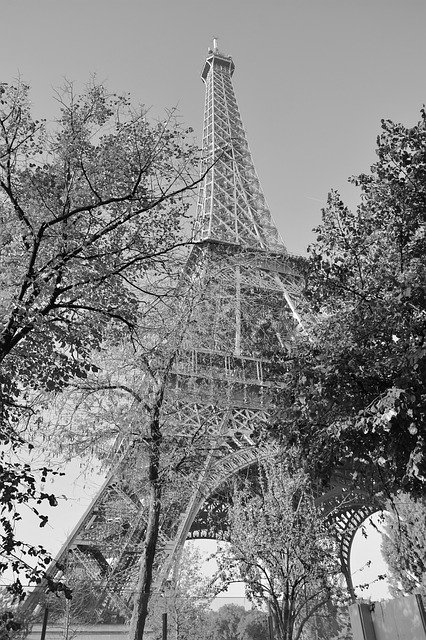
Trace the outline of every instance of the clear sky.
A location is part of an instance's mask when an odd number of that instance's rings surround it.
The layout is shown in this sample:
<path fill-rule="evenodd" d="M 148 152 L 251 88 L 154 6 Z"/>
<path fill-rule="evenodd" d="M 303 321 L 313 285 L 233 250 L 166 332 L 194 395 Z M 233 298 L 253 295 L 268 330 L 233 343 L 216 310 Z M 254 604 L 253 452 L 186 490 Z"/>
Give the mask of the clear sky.
<path fill-rule="evenodd" d="M 0 42 L 1 80 L 8 81 L 19 75 L 32 86 L 32 97 L 37 115 L 53 117 L 56 106 L 51 94 L 65 77 L 81 86 L 94 73 L 113 90 L 130 92 L 135 100 L 150 106 L 152 115 L 161 115 L 166 107 L 178 106 L 183 120 L 200 134 L 204 94 L 200 73 L 212 36 L 218 36 L 220 50 L 233 56 L 236 66 L 234 86 L 257 170 L 274 217 L 290 252 L 301 253 L 312 239 L 311 229 L 320 221 L 320 211 L 330 188 L 338 188 L 350 204 L 357 202 L 357 191 L 347 184 L 347 176 L 367 170 L 374 159 L 374 145 L 382 117 L 414 125 L 426 96 L 424 62 L 426 58 L 426 2 L 420 0 L 157 0 L 0 0 L 2 31 Z"/>
<path fill-rule="evenodd" d="M 426 98 L 425 62 L 426 58 L 426 2 L 422 0 L 31 0 L 0 0 L 1 29 L 0 46 L 0 81 L 11 81 L 19 75 L 32 86 L 32 98 L 36 115 L 53 119 L 57 106 L 52 95 L 65 77 L 82 87 L 94 72 L 113 91 L 130 92 L 134 100 L 150 107 L 153 116 L 161 116 L 165 108 L 178 106 L 184 122 L 200 133 L 203 111 L 204 89 L 199 75 L 213 35 L 218 37 L 220 49 L 235 60 L 234 87 L 256 167 L 269 205 L 290 252 L 302 253 L 313 238 L 311 230 L 320 220 L 320 212 L 330 188 L 338 188 L 350 205 L 357 202 L 357 192 L 347 184 L 347 177 L 367 170 L 374 159 L 374 146 L 382 117 L 413 125 Z"/>

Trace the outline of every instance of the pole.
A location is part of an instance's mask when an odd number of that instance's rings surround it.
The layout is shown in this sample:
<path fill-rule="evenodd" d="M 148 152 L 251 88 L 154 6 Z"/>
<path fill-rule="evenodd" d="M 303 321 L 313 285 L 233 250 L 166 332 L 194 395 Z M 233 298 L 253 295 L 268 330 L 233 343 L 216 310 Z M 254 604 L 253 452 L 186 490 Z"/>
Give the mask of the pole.
<path fill-rule="evenodd" d="M 71 601 L 68 599 L 66 599 L 66 607 L 65 628 L 65 636 L 64 640 L 68 640 L 69 639 L 70 619 L 70 613 Z"/>
<path fill-rule="evenodd" d="M 46 606 L 44 612 L 43 621 L 42 625 L 41 636 L 40 640 L 45 640 L 47 625 L 49 610 L 48 611 L 48 606 Z"/>
<path fill-rule="evenodd" d="M 167 640 L 167 613 L 163 613 L 162 616 L 162 640 Z"/>

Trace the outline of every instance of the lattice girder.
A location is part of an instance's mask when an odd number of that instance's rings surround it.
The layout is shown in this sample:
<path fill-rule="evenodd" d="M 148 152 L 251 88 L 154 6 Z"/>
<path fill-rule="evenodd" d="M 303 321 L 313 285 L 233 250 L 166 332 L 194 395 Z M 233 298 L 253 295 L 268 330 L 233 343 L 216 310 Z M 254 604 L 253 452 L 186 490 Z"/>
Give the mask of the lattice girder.
<path fill-rule="evenodd" d="M 215 51 L 207 58 L 202 77 L 206 87 L 206 94 L 203 131 L 203 169 L 212 166 L 212 170 L 206 175 L 200 192 L 197 213 L 197 239 L 202 240 L 206 238 L 254 247 L 285 250 L 265 200 L 252 160 L 237 104 L 231 80 L 234 68 L 232 59 Z"/>
<path fill-rule="evenodd" d="M 188 263 L 187 278 L 193 291 L 194 280 L 199 282 L 200 296 L 192 319 L 193 329 L 187 333 L 187 348 L 237 357 L 270 359 L 272 353 L 282 352 L 297 326 L 301 326 L 300 319 L 296 311 L 294 301 L 300 299 L 301 279 L 295 271 L 289 258 L 283 254 L 209 242 L 195 248 Z"/>

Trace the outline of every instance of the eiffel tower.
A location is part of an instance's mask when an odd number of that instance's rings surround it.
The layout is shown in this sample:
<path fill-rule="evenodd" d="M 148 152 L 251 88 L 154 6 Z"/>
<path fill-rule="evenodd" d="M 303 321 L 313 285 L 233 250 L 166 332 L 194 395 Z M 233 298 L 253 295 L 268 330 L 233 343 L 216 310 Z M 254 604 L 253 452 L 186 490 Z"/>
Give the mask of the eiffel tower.
<path fill-rule="evenodd" d="M 162 592 L 188 538 L 221 538 L 224 526 L 221 488 L 239 473 L 257 464 L 261 453 L 260 434 L 265 432 L 272 398 L 280 384 L 274 377 L 271 359 L 276 352 L 285 353 L 295 331 L 304 330 L 296 308 L 300 297 L 300 280 L 275 225 L 261 189 L 246 138 L 232 84 L 235 66 L 231 57 L 221 54 L 215 40 L 205 62 L 201 77 L 206 87 L 202 150 L 202 171 L 208 168 L 200 188 L 195 226 L 195 243 L 185 267 L 186 277 L 198 277 L 204 292 L 197 313 L 207 331 L 189 334 L 175 359 L 167 385 L 163 410 L 168 412 L 169 423 L 190 435 L 200 430 L 208 433 L 213 446 L 205 453 L 197 480 L 185 505 L 180 505 L 173 518 L 164 518 L 158 544 L 153 591 Z M 120 480 L 124 467 L 128 468 L 132 458 L 128 449 L 119 449 L 111 473 L 60 552 L 50 574 L 52 578 L 60 578 L 63 565 L 71 566 L 77 574 L 93 583 L 92 619 L 100 622 L 113 621 L 129 622 L 132 612 L 132 597 L 146 529 L 146 510 L 143 497 L 127 490 Z M 337 514 L 342 568 L 350 581 L 349 555 L 354 534 L 360 523 L 376 509 L 361 496 L 353 496 Z M 319 501 L 333 509 L 349 481 L 342 471 Z M 37 611 L 40 589 L 28 597 L 27 609 Z"/>

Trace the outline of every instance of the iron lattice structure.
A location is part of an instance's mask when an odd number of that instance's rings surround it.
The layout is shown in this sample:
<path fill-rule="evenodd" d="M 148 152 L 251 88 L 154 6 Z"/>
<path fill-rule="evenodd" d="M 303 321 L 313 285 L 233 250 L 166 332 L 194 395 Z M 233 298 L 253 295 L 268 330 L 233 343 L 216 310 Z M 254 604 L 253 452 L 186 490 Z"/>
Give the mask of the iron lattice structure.
<path fill-rule="evenodd" d="M 195 244 L 184 269 L 183 280 L 198 283 L 198 298 L 194 329 L 188 332 L 176 356 L 168 379 L 162 408 L 163 420 L 170 432 L 184 432 L 189 439 L 201 432 L 208 437 L 208 446 L 200 456 L 196 477 L 180 502 L 169 505 L 162 518 L 153 591 L 162 592 L 187 538 L 221 538 L 227 511 L 220 490 L 239 473 L 258 463 L 272 398 L 281 383 L 274 378 L 273 355 L 284 352 L 295 331 L 303 330 L 296 310 L 299 297 L 299 279 L 269 211 L 252 161 L 231 80 L 235 67 L 231 58 L 214 49 L 209 51 L 202 73 L 206 89 L 203 135 L 203 171 L 210 167 L 201 185 L 197 209 Z M 51 577 L 60 577 L 61 565 L 71 566 L 80 580 L 92 583 L 91 596 L 85 606 L 92 607 L 91 621 L 129 621 L 139 559 L 143 550 L 147 513 L 143 482 L 136 488 L 128 479 L 130 468 L 136 477 L 143 458 L 142 443 L 124 441 L 117 448 L 116 458 L 109 477 L 59 554 Z M 349 576 L 349 556 L 352 540 L 358 524 L 377 508 L 365 506 L 365 500 L 352 495 L 343 508 L 335 510 L 341 541 L 341 558 L 345 573 Z M 319 498 L 330 510 L 347 485 L 345 477 L 336 479 L 328 494 Z M 29 599 L 28 607 L 34 609 L 37 603 L 37 591 Z"/>

